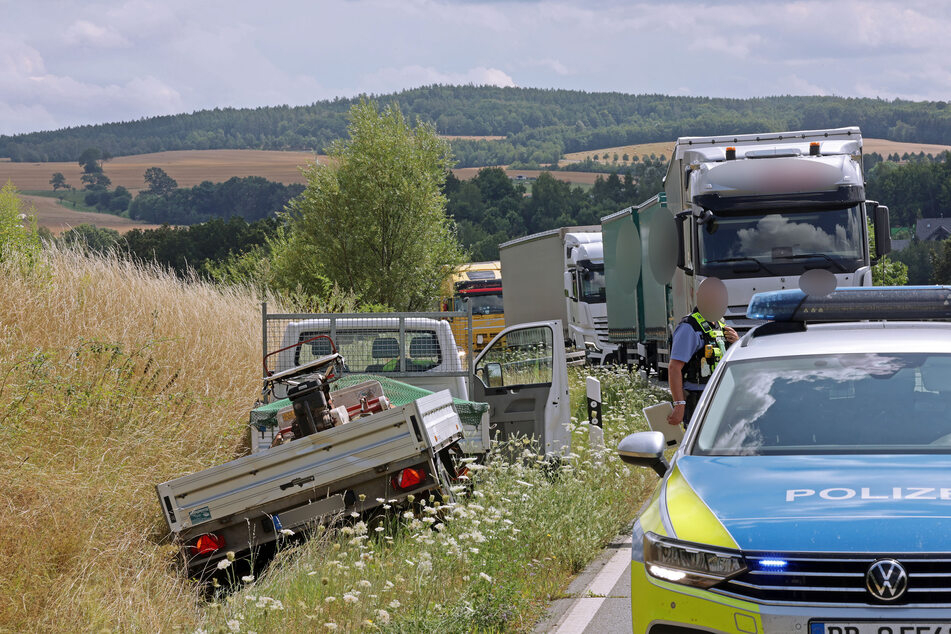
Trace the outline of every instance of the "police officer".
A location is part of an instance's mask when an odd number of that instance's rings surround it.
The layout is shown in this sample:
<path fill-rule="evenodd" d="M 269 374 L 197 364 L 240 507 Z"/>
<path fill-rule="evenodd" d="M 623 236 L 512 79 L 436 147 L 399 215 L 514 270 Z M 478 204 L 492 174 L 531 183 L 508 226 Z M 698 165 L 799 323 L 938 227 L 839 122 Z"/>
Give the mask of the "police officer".
<path fill-rule="evenodd" d="M 704 388 L 710 376 L 725 353 L 727 345 L 739 339 L 736 331 L 721 321 L 727 306 L 727 291 L 723 282 L 717 278 L 706 278 L 697 290 L 697 306 L 691 314 L 683 318 L 674 333 L 669 366 L 669 385 L 673 400 L 673 411 L 668 417 L 668 424 L 688 424 Z"/>

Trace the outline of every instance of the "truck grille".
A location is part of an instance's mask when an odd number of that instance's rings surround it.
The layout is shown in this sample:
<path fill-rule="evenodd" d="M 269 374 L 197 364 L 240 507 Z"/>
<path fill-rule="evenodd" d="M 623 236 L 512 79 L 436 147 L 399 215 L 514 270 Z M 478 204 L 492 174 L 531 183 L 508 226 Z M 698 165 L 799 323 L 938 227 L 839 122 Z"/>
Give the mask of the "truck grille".
<path fill-rule="evenodd" d="M 785 556 L 763 553 L 744 553 L 750 570 L 716 587 L 715 592 L 733 597 L 751 599 L 764 603 L 794 604 L 807 602 L 812 605 L 875 605 L 883 603 L 871 596 L 866 587 L 866 574 L 872 563 L 881 558 L 891 558 L 899 561 L 908 573 L 908 589 L 900 599 L 888 601 L 888 605 L 931 605 L 951 603 L 951 554 L 933 555 L 908 554 L 904 555 L 825 554 Z M 766 570 L 759 560 L 782 559 L 788 563 L 783 570 Z"/>

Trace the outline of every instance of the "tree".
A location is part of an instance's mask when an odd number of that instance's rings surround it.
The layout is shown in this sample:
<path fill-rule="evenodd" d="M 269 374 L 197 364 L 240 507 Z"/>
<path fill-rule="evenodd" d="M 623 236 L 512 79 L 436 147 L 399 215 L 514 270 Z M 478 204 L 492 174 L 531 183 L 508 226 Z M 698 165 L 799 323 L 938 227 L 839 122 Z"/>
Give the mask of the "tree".
<path fill-rule="evenodd" d="M 434 126 L 418 122 L 413 129 L 395 103 L 379 111 L 375 102 L 364 101 L 352 107 L 349 114 L 349 139 L 337 141 L 330 146 L 330 160 L 323 164 L 316 163 L 303 170 L 308 183 L 302 195 L 289 203 L 289 234 L 287 242 L 275 249 L 276 284 L 286 291 L 302 290 L 317 297 L 325 297 L 336 286 L 357 296 L 365 304 L 384 305 L 397 310 L 419 310 L 434 307 L 445 279 L 463 258 L 452 220 L 445 214 L 446 199 L 442 190 L 451 161 L 448 143 L 437 136 Z"/>
<path fill-rule="evenodd" d="M 941 242 L 939 247 L 931 253 L 930 257 L 932 266 L 932 283 L 937 284 L 951 284 L 951 237 Z"/>
<path fill-rule="evenodd" d="M 90 190 L 106 190 L 111 184 L 111 180 L 101 170 L 97 172 L 87 172 L 82 174 L 81 180 L 85 185 L 85 189 Z"/>
<path fill-rule="evenodd" d="M 55 191 L 59 189 L 68 189 L 70 188 L 63 173 L 59 172 L 55 172 L 49 182 L 53 189 Z"/>
<path fill-rule="evenodd" d="M 106 253 L 113 249 L 121 239 L 120 234 L 115 230 L 107 228 L 100 228 L 92 224 L 84 223 L 70 229 L 61 234 L 58 239 L 59 243 L 68 246 L 75 247 L 95 253 Z"/>
<path fill-rule="evenodd" d="M 102 171 L 101 161 L 103 160 L 103 153 L 97 148 L 90 147 L 83 151 L 77 162 L 83 169 L 84 173 L 93 173 Z"/>
<path fill-rule="evenodd" d="M 10 181 L 0 189 L 0 262 L 18 260 L 29 268 L 33 266 L 40 254 L 41 244 L 38 232 L 36 227 L 35 210 L 32 206 L 27 206 L 19 196 L 16 188 Z"/>
<path fill-rule="evenodd" d="M 162 168 L 156 167 L 149 167 L 144 174 L 144 179 L 148 187 L 148 191 L 153 194 L 166 197 L 178 186 L 177 182 L 166 173 Z"/>
<path fill-rule="evenodd" d="M 877 286 L 903 286 L 908 284 L 909 270 L 907 264 L 899 260 L 891 259 L 887 256 L 883 256 L 880 261 L 872 266 L 873 284 Z M 869 249 L 871 253 L 875 253 L 876 247 L 873 225 L 868 223 Z"/>

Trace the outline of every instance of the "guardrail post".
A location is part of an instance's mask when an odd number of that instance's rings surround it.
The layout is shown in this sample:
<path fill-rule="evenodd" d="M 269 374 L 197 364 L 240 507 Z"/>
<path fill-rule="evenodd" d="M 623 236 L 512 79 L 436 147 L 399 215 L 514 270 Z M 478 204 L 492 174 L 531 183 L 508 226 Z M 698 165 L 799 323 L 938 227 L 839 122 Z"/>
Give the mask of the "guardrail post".
<path fill-rule="evenodd" d="M 604 443 L 601 386 L 600 381 L 594 377 L 588 376 L 586 379 L 586 394 L 589 429 L 589 443 L 592 448 L 604 449 Z"/>

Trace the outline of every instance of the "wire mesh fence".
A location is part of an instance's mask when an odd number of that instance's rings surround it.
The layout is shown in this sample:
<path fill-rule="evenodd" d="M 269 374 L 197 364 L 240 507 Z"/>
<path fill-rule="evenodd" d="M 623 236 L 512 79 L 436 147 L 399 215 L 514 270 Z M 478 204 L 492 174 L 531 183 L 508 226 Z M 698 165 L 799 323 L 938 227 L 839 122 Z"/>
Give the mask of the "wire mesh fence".
<path fill-rule="evenodd" d="M 472 316 L 469 312 L 316 314 L 268 314 L 266 302 L 262 307 L 263 376 L 289 369 L 336 351 L 345 357 L 344 374 L 381 374 L 395 378 L 426 375 L 468 377 L 469 365 L 473 357 Z M 462 342 L 454 337 L 450 319 L 457 327 L 461 323 L 466 324 Z"/>

